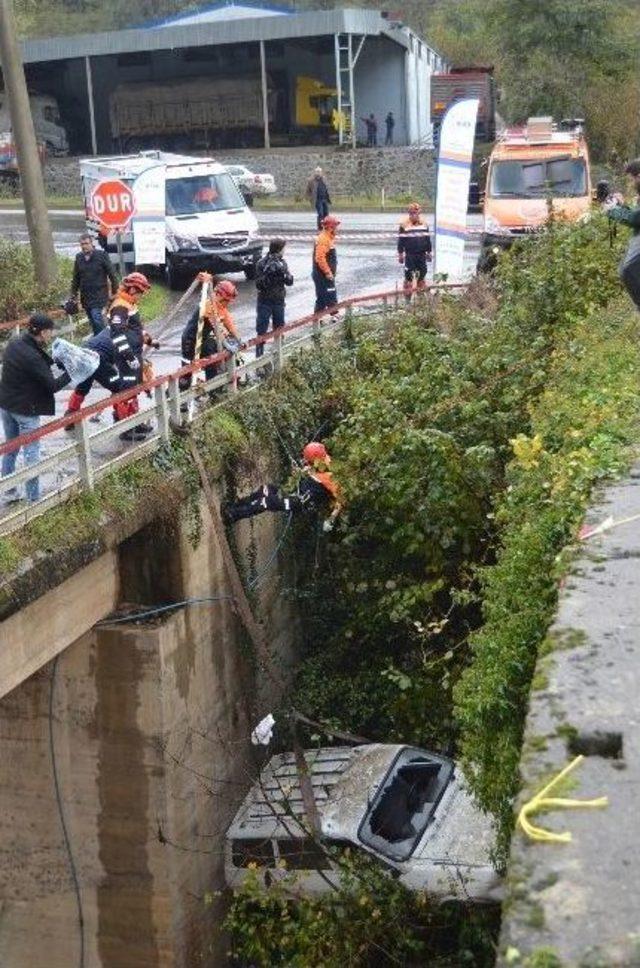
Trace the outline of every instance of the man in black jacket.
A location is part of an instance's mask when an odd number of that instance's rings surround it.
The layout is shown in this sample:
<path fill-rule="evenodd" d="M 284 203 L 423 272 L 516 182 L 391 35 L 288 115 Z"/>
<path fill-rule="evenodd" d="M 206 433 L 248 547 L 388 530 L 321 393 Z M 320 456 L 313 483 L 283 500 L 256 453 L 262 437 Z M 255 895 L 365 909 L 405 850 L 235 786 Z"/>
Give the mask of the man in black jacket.
<path fill-rule="evenodd" d="M 94 334 L 98 333 L 104 326 L 103 311 L 111 296 L 115 294 L 118 287 L 118 278 L 106 251 L 95 249 L 91 235 L 84 233 L 79 240 L 81 250 L 75 258 L 71 290 L 73 300 L 79 292 L 81 303 L 87 314 Z"/>
<path fill-rule="evenodd" d="M 0 381 L 0 415 L 3 424 L 6 442 L 39 429 L 41 415 L 55 415 L 55 393 L 70 382 L 70 376 L 64 371 L 60 376 L 54 377 L 51 368 L 53 361 L 45 349 L 53 334 L 54 322 L 44 314 L 35 314 L 30 319 L 25 333 L 12 339 L 5 350 Z M 36 463 L 40 456 L 40 441 L 36 440 L 24 445 L 24 459 L 26 465 Z M 2 455 L 1 473 L 3 477 L 14 472 L 19 448 Z M 26 500 L 35 501 L 39 500 L 39 478 L 35 477 L 26 482 Z M 5 499 L 10 502 L 20 500 L 16 489 L 6 494 Z"/>
<path fill-rule="evenodd" d="M 256 268 L 257 305 L 256 330 L 258 337 L 266 335 L 270 322 L 274 330 L 285 326 L 285 310 L 286 286 L 291 286 L 294 280 L 283 257 L 285 239 L 275 238 L 270 241 L 268 254 L 258 262 Z M 264 354 L 264 343 L 257 343 L 256 348 L 256 358 Z"/>

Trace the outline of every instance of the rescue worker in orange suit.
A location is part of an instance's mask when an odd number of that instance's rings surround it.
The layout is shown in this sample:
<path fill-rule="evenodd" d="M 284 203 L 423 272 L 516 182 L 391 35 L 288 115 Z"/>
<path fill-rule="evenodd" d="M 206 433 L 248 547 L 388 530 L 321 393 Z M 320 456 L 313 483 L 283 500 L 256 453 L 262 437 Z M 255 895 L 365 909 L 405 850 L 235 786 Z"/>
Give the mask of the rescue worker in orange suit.
<path fill-rule="evenodd" d="M 221 512 L 224 520 L 229 523 L 256 516 L 267 511 L 295 514 L 305 511 L 330 511 L 323 523 L 323 530 L 326 534 L 332 530 L 343 505 L 340 490 L 330 470 L 331 458 L 322 442 L 313 441 L 306 444 L 302 451 L 303 463 L 296 489 L 285 494 L 275 484 L 265 484 L 252 493 L 231 502 L 222 505 Z"/>
<path fill-rule="evenodd" d="M 427 263 L 431 260 L 432 245 L 427 221 L 421 213 L 421 206 L 415 202 L 409 205 L 407 216 L 403 218 L 399 225 L 397 242 L 398 262 L 404 266 L 404 288 L 405 296 L 409 301 L 415 280 L 418 293 L 426 290 Z"/>
<path fill-rule="evenodd" d="M 199 308 L 194 312 L 183 331 L 181 339 L 182 365 L 185 366 L 197 360 L 212 356 L 223 350 L 218 344 L 215 327 L 216 320 L 221 327 L 223 339 L 231 337 L 240 347 L 241 341 L 229 307 L 237 297 L 237 290 L 234 284 L 227 280 L 220 280 L 213 289 L 213 297 L 206 302 L 200 349 L 196 358 L 199 318 Z M 205 374 L 208 381 L 219 373 L 219 364 L 212 364 L 205 367 Z M 181 390 L 188 390 L 192 383 L 193 374 L 180 377 L 179 384 Z M 211 274 L 201 272 L 199 277 L 202 282 L 212 282 Z"/>
<path fill-rule="evenodd" d="M 142 327 L 138 304 L 140 299 L 151 287 L 147 278 L 141 272 L 133 272 L 124 278 L 108 310 L 109 329 L 115 352 L 115 359 L 121 382 L 121 390 L 127 390 L 143 381 L 143 351 L 146 346 L 157 346 L 150 335 Z M 117 403 L 114 408 L 114 420 L 122 420 L 139 412 L 139 402 L 136 396 L 125 401 Z M 153 427 L 148 423 L 128 430 L 119 436 L 124 440 L 134 440 L 147 435 Z"/>
<path fill-rule="evenodd" d="M 341 224 L 339 219 L 332 215 L 327 215 L 322 221 L 322 229 L 315 241 L 313 256 L 312 277 L 315 286 L 316 298 L 314 312 L 318 313 L 337 304 L 336 284 L 335 280 L 337 269 L 337 255 L 335 245 L 335 240 L 337 228 Z"/>

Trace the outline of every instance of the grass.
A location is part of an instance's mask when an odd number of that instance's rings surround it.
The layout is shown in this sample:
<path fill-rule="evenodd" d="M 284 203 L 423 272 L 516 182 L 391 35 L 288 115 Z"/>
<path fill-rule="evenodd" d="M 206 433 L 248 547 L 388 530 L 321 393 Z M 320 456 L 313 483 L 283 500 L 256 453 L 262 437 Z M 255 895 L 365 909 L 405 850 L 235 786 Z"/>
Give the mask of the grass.
<path fill-rule="evenodd" d="M 84 210 L 84 204 L 81 196 L 71 196 L 54 195 L 50 196 L 46 196 L 47 207 L 51 210 L 77 208 L 80 212 Z M 25 206 L 22 197 L 5 197 L 0 195 L 0 209 L 4 208 L 9 209 L 21 209 Z"/>
<path fill-rule="evenodd" d="M 379 211 L 398 212 L 404 211 L 408 203 L 414 200 L 413 196 L 386 196 L 384 207 L 381 203 L 381 198 L 379 194 L 374 196 L 360 195 L 345 195 L 335 196 L 331 207 L 334 212 L 346 211 L 353 212 Z M 286 196 L 276 195 L 274 196 L 256 197 L 254 204 L 255 211 L 312 211 L 311 206 L 307 199 L 297 196 Z M 423 196 L 420 200 L 425 207 L 431 207 L 431 198 Z"/>
<path fill-rule="evenodd" d="M 147 323 L 157 319 L 165 314 L 170 300 L 170 291 L 164 282 L 153 278 L 151 290 L 142 298 L 140 303 L 141 313 L 143 321 Z"/>

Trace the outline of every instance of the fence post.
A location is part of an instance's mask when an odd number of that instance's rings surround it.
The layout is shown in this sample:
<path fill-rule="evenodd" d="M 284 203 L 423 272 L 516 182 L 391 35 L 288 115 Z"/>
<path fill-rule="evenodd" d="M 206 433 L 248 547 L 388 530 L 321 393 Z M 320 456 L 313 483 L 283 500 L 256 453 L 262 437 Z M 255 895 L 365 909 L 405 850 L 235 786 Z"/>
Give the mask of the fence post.
<path fill-rule="evenodd" d="M 168 443 L 170 438 L 169 421 L 169 409 L 164 385 L 159 385 L 154 388 L 155 404 L 155 408 L 157 423 L 157 427 L 163 442 Z"/>
<path fill-rule="evenodd" d="M 230 393 L 238 393 L 238 383 L 236 369 L 237 369 L 236 362 L 236 357 L 235 353 L 230 353 L 229 357 L 225 364 L 228 376 L 228 384 L 227 391 Z"/>
<path fill-rule="evenodd" d="M 74 425 L 74 433 L 77 447 L 80 477 L 87 489 L 93 490 L 94 486 L 94 477 L 89 439 L 86 422 L 83 418 Z"/>
<path fill-rule="evenodd" d="M 274 373 L 278 373 L 281 371 L 283 363 L 283 337 L 276 332 L 273 343 L 273 361 Z"/>
<path fill-rule="evenodd" d="M 181 425 L 180 397 L 179 380 L 174 377 L 170 377 L 168 386 L 169 398 L 169 407 L 171 417 L 177 425 Z"/>
<path fill-rule="evenodd" d="M 312 333 L 314 342 L 319 342 L 322 330 L 322 323 L 320 319 L 314 319 L 312 325 Z"/>

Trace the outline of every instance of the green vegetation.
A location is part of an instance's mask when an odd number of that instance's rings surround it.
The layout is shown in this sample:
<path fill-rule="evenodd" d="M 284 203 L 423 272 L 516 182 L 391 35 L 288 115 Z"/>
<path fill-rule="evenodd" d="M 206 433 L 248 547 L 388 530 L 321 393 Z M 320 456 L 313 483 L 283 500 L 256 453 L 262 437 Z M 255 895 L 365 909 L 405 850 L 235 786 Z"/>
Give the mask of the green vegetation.
<path fill-rule="evenodd" d="M 71 260 L 58 256 L 58 278 L 54 286 L 47 290 L 37 289 L 34 284 L 33 266 L 30 247 L 0 237 L 0 321 L 14 320 L 38 309 L 47 309 L 57 306 L 69 289 L 72 269 Z"/>

